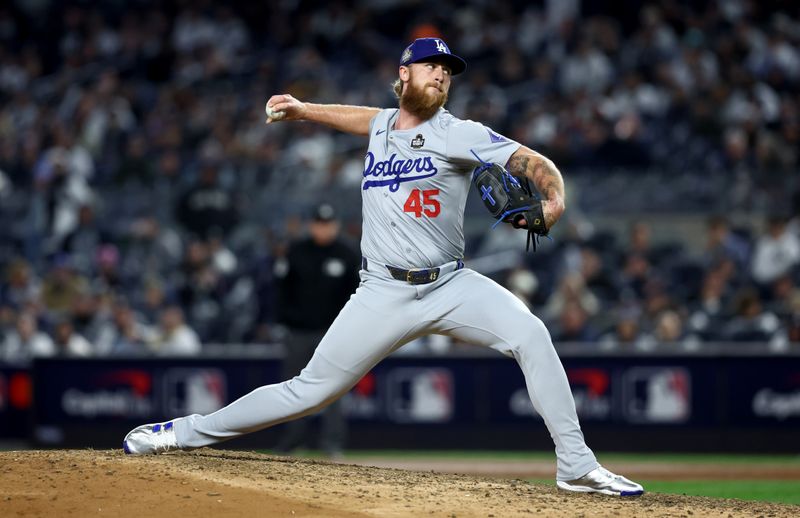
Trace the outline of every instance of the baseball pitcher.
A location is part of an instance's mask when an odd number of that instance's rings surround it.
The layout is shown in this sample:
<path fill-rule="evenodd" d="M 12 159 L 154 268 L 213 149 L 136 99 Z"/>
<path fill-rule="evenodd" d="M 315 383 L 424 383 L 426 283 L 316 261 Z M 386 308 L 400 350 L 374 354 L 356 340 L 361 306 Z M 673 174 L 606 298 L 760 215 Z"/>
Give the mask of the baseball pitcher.
<path fill-rule="evenodd" d="M 168 422 L 138 426 L 125 437 L 123 447 L 131 455 L 204 447 L 316 412 L 348 392 L 362 376 L 386 356 L 413 339 L 430 334 L 441 334 L 494 349 L 515 358 L 524 373 L 529 396 L 553 438 L 557 459 L 557 486 L 563 490 L 633 497 L 644 493 L 642 486 L 601 467 L 583 438 L 568 381 L 547 329 L 514 295 L 493 281 L 465 267 L 463 222 L 466 199 L 472 183 L 495 219 L 543 236 L 559 219 L 565 210 L 564 184 L 560 173 L 551 160 L 479 123 L 457 118 L 444 109 L 452 77 L 466 70 L 465 60 L 453 54 L 440 38 L 415 39 L 402 53 L 394 89 L 400 105 L 395 109 L 304 103 L 288 95 L 275 95 L 267 101 L 267 123 L 294 120 L 314 121 L 348 133 L 369 137 L 361 186 L 363 202 L 362 268 L 360 285 L 333 322 L 307 365 L 296 378 L 257 389 L 210 415 L 189 415 Z M 541 202 L 526 186 L 529 180 L 541 195 Z"/>

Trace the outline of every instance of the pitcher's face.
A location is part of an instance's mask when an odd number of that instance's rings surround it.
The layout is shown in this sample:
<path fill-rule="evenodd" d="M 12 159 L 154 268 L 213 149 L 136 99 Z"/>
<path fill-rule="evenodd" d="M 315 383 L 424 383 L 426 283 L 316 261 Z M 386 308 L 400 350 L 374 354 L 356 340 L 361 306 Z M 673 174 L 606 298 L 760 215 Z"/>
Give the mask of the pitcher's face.
<path fill-rule="evenodd" d="M 400 79 L 406 83 L 400 101 L 401 107 L 424 120 L 431 118 L 447 101 L 451 80 L 451 70 L 445 65 L 433 62 L 413 63 L 407 67 L 400 67 Z"/>

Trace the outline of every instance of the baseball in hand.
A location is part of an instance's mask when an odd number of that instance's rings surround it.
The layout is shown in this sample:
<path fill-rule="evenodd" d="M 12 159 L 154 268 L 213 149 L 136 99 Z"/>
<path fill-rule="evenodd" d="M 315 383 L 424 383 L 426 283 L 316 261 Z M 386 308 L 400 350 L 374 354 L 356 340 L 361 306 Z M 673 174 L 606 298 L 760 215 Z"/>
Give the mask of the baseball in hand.
<path fill-rule="evenodd" d="M 284 111 L 278 111 L 274 110 L 267 104 L 265 109 L 268 119 L 275 121 L 282 120 L 287 113 Z"/>

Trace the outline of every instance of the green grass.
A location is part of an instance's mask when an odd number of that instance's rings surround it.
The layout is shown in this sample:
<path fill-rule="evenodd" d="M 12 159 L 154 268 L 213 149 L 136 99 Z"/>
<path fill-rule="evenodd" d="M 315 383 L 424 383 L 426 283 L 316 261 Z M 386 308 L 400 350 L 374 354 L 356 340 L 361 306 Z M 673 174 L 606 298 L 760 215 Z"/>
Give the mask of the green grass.
<path fill-rule="evenodd" d="M 714 481 L 702 480 L 686 480 L 684 481 L 642 481 L 643 486 L 649 491 L 660 493 L 666 493 L 723 498 L 732 498 L 794 504 L 800 504 L 800 481 L 772 480 L 718 480 Z"/>
<path fill-rule="evenodd" d="M 691 480 L 669 481 L 638 480 L 648 493 L 661 493 L 718 498 L 728 498 L 800 505 L 800 481 L 770 480 Z M 554 484 L 552 479 L 528 479 L 529 482 L 550 485 Z"/>

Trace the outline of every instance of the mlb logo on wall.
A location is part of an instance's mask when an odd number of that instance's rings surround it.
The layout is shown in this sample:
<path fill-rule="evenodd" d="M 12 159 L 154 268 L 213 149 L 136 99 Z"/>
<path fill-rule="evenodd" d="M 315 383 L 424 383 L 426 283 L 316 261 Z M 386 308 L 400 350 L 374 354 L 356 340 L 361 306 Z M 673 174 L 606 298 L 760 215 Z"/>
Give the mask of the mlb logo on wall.
<path fill-rule="evenodd" d="M 175 368 L 166 371 L 164 377 L 164 399 L 165 413 L 169 415 L 206 414 L 213 412 L 223 407 L 227 402 L 226 378 L 224 372 L 218 369 L 188 368 Z"/>
<path fill-rule="evenodd" d="M 450 421 L 454 407 L 454 386 L 451 372 L 447 369 L 437 368 L 399 368 L 389 372 L 387 378 L 387 412 L 390 420 L 401 423 L 438 423 Z"/>
<path fill-rule="evenodd" d="M 623 376 L 623 412 L 628 421 L 634 423 L 679 423 L 687 421 L 691 415 L 691 378 L 689 373 L 686 369 L 677 367 L 643 367 L 628 369 Z"/>

